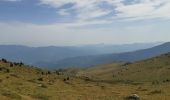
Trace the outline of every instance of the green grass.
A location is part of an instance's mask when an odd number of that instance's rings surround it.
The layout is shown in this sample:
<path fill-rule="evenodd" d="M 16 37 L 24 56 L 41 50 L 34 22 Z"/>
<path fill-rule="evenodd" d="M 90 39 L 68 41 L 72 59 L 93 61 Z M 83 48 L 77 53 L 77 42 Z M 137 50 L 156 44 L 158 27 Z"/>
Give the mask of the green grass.
<path fill-rule="evenodd" d="M 126 97 L 133 94 L 138 94 L 142 100 L 170 100 L 170 83 L 169 79 L 170 73 L 170 57 L 168 53 L 168 55 L 164 55 L 150 59 L 138 62 L 125 66 L 124 67 L 124 63 L 116 63 L 97 66 L 92 68 L 75 70 L 71 68 L 71 71 L 67 70 L 67 74 L 63 74 L 59 75 L 55 73 L 46 74 L 49 71 L 35 68 L 24 65 L 20 67 L 21 66 L 16 66 L 10 67 L 8 63 L 4 63 L 0 61 L 0 68 L 5 69 L 0 71 L 0 98 L 3 100 L 62 100 L 122 100 Z M 82 76 L 86 76 L 90 78 L 89 80 L 85 80 L 80 78 Z M 70 80 L 62 81 L 68 77 Z M 9 72 L 3 71 L 9 68 Z M 74 74 L 68 74 L 74 71 Z"/>
<path fill-rule="evenodd" d="M 43 94 L 34 94 L 30 96 L 32 97 L 32 98 L 40 100 L 50 100 L 49 97 Z"/>
<path fill-rule="evenodd" d="M 9 98 L 15 100 L 21 100 L 21 96 L 16 93 L 14 93 L 8 90 L 9 91 L 5 90 L 1 90 L 1 94 L 0 92 L 1 95 Z"/>
<path fill-rule="evenodd" d="M 145 82 L 156 82 L 160 83 L 165 82 L 163 83 L 170 82 L 170 77 L 169 79 L 170 73 L 170 58 L 169 56 L 170 54 L 166 54 L 161 56 L 149 59 L 143 61 L 135 62 L 135 63 L 124 66 L 124 63 L 117 63 L 102 65 L 96 67 L 90 68 L 86 70 L 82 70 L 78 75 L 79 76 L 85 75 L 90 77 L 94 79 L 115 81 L 130 82 L 128 83 L 138 82 L 136 83 Z"/>

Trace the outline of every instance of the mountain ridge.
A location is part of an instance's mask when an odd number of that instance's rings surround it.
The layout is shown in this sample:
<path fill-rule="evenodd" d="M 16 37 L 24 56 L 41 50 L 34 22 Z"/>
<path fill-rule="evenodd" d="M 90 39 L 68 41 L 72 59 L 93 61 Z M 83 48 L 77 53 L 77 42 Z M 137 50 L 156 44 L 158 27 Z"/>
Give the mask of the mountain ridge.
<path fill-rule="evenodd" d="M 121 61 L 132 62 L 142 60 L 156 56 L 162 54 L 170 52 L 170 42 L 166 42 L 166 43 L 147 49 L 144 49 L 131 52 L 120 53 L 116 54 L 109 54 L 93 56 L 84 56 L 69 58 L 62 60 L 59 61 L 54 64 L 57 68 L 57 66 L 59 67 L 63 66 L 64 67 L 73 66 L 77 66 L 86 67 L 93 66 L 101 64 L 111 63 L 112 62 Z"/>
<path fill-rule="evenodd" d="M 139 44 L 135 44 L 117 45 L 102 45 L 104 44 L 96 45 L 78 46 L 56 46 L 38 47 L 32 47 L 20 45 L 0 45 L 0 57 L 8 59 L 12 61 L 17 61 L 15 62 L 21 61 L 27 64 L 46 67 L 52 65 L 49 63 L 53 63 L 59 60 L 80 56 L 93 55 L 97 55 L 111 53 L 123 52 L 127 51 L 131 51 L 144 48 L 152 47 L 160 43 L 147 43 L 149 44 L 141 43 L 137 43 Z"/>

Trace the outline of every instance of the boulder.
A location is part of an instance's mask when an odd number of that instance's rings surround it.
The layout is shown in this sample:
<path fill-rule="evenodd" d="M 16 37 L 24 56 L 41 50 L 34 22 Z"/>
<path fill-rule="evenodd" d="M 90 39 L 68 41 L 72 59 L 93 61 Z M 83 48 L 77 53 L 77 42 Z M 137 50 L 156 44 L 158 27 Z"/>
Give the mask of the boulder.
<path fill-rule="evenodd" d="M 134 95 L 131 95 L 125 98 L 125 100 L 140 100 L 140 97 L 136 94 L 132 94 Z"/>

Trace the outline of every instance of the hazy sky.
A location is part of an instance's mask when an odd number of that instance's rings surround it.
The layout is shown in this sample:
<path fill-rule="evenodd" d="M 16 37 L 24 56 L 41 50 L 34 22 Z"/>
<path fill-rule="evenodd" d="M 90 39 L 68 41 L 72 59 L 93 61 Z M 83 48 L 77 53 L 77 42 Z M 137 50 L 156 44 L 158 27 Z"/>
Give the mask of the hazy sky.
<path fill-rule="evenodd" d="M 67 45 L 90 44 L 97 44 L 101 43 L 112 44 L 118 44 L 140 42 L 170 41 L 170 0 L 0 0 L 0 44 L 18 44 L 36 46 L 59 45 Z"/>

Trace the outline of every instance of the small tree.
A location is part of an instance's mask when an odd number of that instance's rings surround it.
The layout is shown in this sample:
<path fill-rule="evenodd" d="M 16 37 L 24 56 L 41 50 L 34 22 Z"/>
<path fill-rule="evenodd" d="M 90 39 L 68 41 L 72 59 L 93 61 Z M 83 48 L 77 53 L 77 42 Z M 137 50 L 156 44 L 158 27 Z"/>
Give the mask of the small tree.
<path fill-rule="evenodd" d="M 8 61 L 6 59 L 2 58 L 2 62 L 7 63 Z"/>
<path fill-rule="evenodd" d="M 67 81 L 68 80 L 71 78 L 67 77 Z"/>
<path fill-rule="evenodd" d="M 8 69 L 6 69 L 6 72 L 9 73 L 11 71 Z"/>
<path fill-rule="evenodd" d="M 50 70 L 49 72 L 48 70 L 47 74 L 51 74 Z"/>
<path fill-rule="evenodd" d="M 15 65 L 12 63 L 10 63 L 10 67 L 13 67 Z"/>
<path fill-rule="evenodd" d="M 17 65 L 21 66 L 25 64 L 24 63 L 21 62 Z"/>

